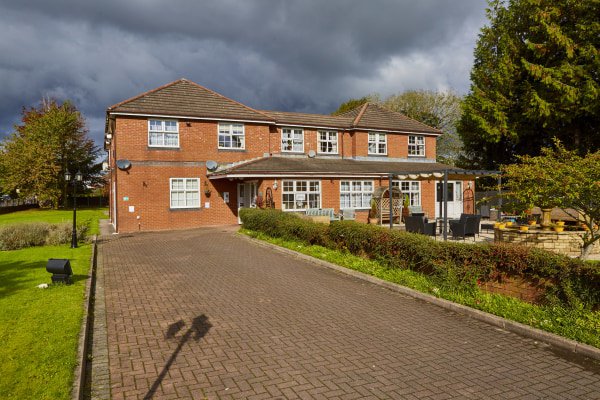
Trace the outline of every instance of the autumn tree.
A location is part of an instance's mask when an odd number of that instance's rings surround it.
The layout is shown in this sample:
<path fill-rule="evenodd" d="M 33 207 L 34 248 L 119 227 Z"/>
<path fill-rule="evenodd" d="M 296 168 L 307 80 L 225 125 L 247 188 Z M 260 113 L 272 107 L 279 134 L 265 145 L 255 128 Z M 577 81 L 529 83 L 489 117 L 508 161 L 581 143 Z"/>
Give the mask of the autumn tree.
<path fill-rule="evenodd" d="M 53 100 L 45 100 L 37 107 L 23 110 L 21 124 L 15 126 L 15 131 L 0 144 L 0 170 L 4 172 L 0 177 L 0 185 L 7 191 L 19 190 L 21 196 L 28 197 L 36 196 L 40 204 L 57 208 L 61 198 L 66 203 L 67 184 L 64 179 L 66 169 L 72 172 L 81 171 L 84 176 L 84 180 L 88 180 L 98 172 L 98 167 L 95 163 L 99 150 L 88 136 L 84 118 L 76 108 L 68 101 L 61 104 Z"/>
<path fill-rule="evenodd" d="M 517 163 L 508 165 L 502 167 L 503 176 L 506 180 L 506 187 L 508 197 L 530 208 L 536 206 L 543 208 L 559 207 L 574 218 L 581 221 L 587 229 L 582 236 L 582 249 L 581 258 L 586 259 L 590 254 L 594 244 L 600 239 L 600 230 L 598 226 L 600 222 L 600 151 L 581 156 L 575 151 L 569 151 L 560 142 L 556 141 L 553 148 L 543 148 L 540 156 L 520 156 Z"/>
<path fill-rule="evenodd" d="M 495 169 L 501 164 L 517 162 L 519 155 L 538 155 L 543 148 L 551 146 L 553 138 L 559 138 L 565 145 L 583 155 L 590 149 L 600 149 L 600 62 L 600 25 L 597 18 L 600 1 L 593 0 L 490 0 L 488 11 L 489 25 L 482 28 L 474 53 L 475 59 L 471 74 L 471 89 L 465 99 L 458 131 L 464 143 L 466 155 L 462 161 L 462 166 Z"/>

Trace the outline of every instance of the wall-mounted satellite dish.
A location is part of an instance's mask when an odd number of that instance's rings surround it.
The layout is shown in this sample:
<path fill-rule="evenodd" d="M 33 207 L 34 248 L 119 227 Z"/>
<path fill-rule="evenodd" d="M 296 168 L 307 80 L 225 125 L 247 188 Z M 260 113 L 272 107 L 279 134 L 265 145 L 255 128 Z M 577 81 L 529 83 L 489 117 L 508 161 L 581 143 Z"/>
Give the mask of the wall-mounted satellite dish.
<path fill-rule="evenodd" d="M 314 158 L 316 156 L 316 152 L 313 150 L 309 150 L 308 155 L 309 158 Z"/>
<path fill-rule="evenodd" d="M 217 162 L 212 160 L 208 160 L 207 162 L 206 160 L 206 166 L 207 170 L 211 171 L 211 172 L 216 170 L 218 168 L 218 164 Z"/>
<path fill-rule="evenodd" d="M 116 161 L 116 166 L 117 164 L 118 169 L 123 170 L 127 170 L 131 167 L 131 163 L 129 160 L 125 159 L 121 159 Z"/>

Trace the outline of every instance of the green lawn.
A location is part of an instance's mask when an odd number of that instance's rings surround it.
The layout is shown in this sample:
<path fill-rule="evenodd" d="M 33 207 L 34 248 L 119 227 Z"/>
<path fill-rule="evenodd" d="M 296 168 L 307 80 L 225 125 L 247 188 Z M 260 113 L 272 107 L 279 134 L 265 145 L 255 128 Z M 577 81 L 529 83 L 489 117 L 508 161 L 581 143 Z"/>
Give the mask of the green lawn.
<path fill-rule="evenodd" d="M 70 399 L 74 369 L 77 364 L 77 348 L 83 310 L 83 296 L 90 265 L 91 245 L 87 244 L 72 250 L 69 245 L 36 247 L 12 251 L 0 251 L 0 399 Z M 70 211 L 30 210 L 0 216 L 0 224 L 38 221 L 55 222 L 70 221 Z M 52 284 L 48 289 L 37 289 L 37 284 L 50 283 L 50 275 L 44 270 L 48 258 L 68 258 L 71 262 L 74 284 L 69 286 Z M 103 210 L 78 210 L 78 220 L 90 219 L 92 232 L 98 232 L 98 218 L 104 218 Z"/>

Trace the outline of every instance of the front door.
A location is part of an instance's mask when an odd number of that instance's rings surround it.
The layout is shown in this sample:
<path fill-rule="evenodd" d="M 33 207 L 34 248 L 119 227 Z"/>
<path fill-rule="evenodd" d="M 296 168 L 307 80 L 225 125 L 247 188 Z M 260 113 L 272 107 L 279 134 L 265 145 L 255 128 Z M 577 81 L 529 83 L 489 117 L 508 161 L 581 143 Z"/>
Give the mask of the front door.
<path fill-rule="evenodd" d="M 463 211 L 462 186 L 462 181 L 448 181 L 448 219 L 458 219 Z M 443 217 L 443 182 L 437 182 L 436 199 L 436 206 L 435 213 L 437 218 Z"/>
<path fill-rule="evenodd" d="M 257 186 L 257 182 L 244 182 L 242 183 L 238 183 L 237 187 L 238 217 L 238 223 L 241 224 L 242 222 L 239 216 L 239 210 L 245 207 L 256 208 Z"/>

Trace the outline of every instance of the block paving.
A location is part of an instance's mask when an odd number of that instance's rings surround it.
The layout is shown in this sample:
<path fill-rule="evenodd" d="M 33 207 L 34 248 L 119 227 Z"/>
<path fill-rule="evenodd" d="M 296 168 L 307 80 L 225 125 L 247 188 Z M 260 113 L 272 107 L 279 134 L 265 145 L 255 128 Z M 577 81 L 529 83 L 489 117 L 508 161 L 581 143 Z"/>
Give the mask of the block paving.
<path fill-rule="evenodd" d="M 554 350 L 549 346 L 340 273 L 255 244 L 241 237 L 231 228 L 203 228 L 194 230 L 126 235 L 101 243 L 99 253 L 105 304 L 106 327 L 97 323 L 94 329 L 105 329 L 108 349 L 111 397 L 115 399 L 475 399 L 493 398 L 600 399 L 600 369 L 596 363 Z M 102 374 L 102 386 L 108 384 Z"/>

